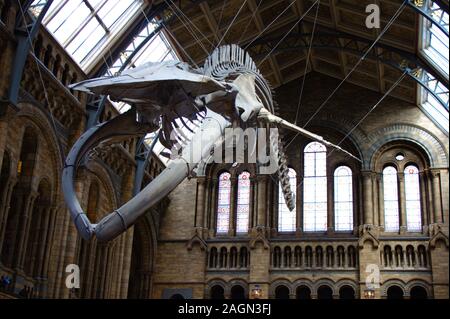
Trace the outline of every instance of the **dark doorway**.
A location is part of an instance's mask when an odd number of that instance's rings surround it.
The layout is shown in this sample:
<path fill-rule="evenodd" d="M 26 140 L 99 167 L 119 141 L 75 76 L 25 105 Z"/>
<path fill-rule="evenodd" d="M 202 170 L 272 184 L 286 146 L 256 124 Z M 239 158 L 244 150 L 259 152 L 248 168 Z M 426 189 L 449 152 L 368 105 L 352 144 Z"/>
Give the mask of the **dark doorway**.
<path fill-rule="evenodd" d="M 175 294 L 171 296 L 170 299 L 175 300 L 184 300 L 185 298 L 180 294 Z"/>
<path fill-rule="evenodd" d="M 387 299 L 403 299 L 403 291 L 400 287 L 396 286 L 391 286 L 387 291 Z"/>
<path fill-rule="evenodd" d="M 244 288 L 242 286 L 238 285 L 234 286 L 233 286 L 231 290 L 231 299 L 240 299 L 238 300 L 246 299 L 245 292 Z"/>
<path fill-rule="evenodd" d="M 217 285 L 211 288 L 211 299 L 224 299 L 224 290 L 221 286 Z"/>
<path fill-rule="evenodd" d="M 353 288 L 349 286 L 344 286 L 340 288 L 339 293 L 340 299 L 345 299 L 350 300 L 355 299 L 355 292 Z"/>
<path fill-rule="evenodd" d="M 412 288 L 410 294 L 410 299 L 427 299 L 428 297 L 428 295 L 426 289 L 420 286 L 416 286 Z"/>
<path fill-rule="evenodd" d="M 297 299 L 311 299 L 311 290 L 306 286 L 301 286 L 297 288 L 296 295 Z"/>
<path fill-rule="evenodd" d="M 333 294 L 332 289 L 328 286 L 324 285 L 324 286 L 319 287 L 318 292 L 318 299 L 333 299 Z"/>
<path fill-rule="evenodd" d="M 289 289 L 285 286 L 278 286 L 275 291 L 275 298 L 278 299 L 290 299 L 289 296 Z"/>

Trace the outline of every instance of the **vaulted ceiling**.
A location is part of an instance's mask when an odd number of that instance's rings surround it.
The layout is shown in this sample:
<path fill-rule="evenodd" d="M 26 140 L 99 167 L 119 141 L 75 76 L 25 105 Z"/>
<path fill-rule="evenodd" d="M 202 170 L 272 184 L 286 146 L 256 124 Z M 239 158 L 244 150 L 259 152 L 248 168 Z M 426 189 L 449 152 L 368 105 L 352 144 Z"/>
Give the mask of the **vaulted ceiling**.
<path fill-rule="evenodd" d="M 186 61 L 192 60 L 200 66 L 208 54 L 219 44 L 236 43 L 249 50 L 265 76 L 275 88 L 293 80 L 301 78 L 307 72 L 313 70 L 340 79 L 345 78 L 401 6 L 402 0 L 323 0 L 319 1 L 307 0 L 209 0 L 190 5 L 183 1 L 154 1 L 154 4 L 166 2 L 175 17 L 167 25 L 168 39 Z M 352 72 L 347 81 L 369 89 L 384 93 L 400 78 L 402 71 L 398 68 L 406 58 L 417 59 L 419 16 L 412 8 L 405 6 L 398 17 L 370 52 L 365 60 Z M 405 78 L 391 94 L 401 99 L 413 103 L 417 102 L 417 85 L 412 78 Z M 365 22 L 368 15 L 365 8 L 370 4 L 377 4 L 381 10 L 381 28 L 368 29 Z M 306 61 L 310 51 L 310 61 Z"/>

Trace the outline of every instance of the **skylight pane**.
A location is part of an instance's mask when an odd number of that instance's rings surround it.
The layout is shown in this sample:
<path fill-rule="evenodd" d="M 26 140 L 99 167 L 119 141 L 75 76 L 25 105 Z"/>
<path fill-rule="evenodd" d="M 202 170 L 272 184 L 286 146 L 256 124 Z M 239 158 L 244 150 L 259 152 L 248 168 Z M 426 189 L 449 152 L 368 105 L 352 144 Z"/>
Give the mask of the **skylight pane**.
<path fill-rule="evenodd" d="M 124 14 L 126 13 L 134 1 L 132 0 L 110 0 L 99 12 L 98 14 L 108 28 L 111 28 L 116 21 Z"/>
<path fill-rule="evenodd" d="M 68 1 L 68 3 L 62 7 L 58 14 L 49 22 L 47 26 L 50 32 L 64 45 L 69 38 L 71 37 L 73 33 L 80 25 L 83 22 L 88 18 L 90 14 L 90 10 L 80 1 L 73 1 Z"/>
<path fill-rule="evenodd" d="M 73 56 L 77 61 L 83 61 L 86 56 L 97 44 L 104 36 L 106 33 L 105 31 L 95 19 L 92 19 L 84 29 L 85 34 L 78 36 L 71 44 L 67 49 Z"/>
<path fill-rule="evenodd" d="M 131 21 L 143 4 L 143 0 L 64 0 L 55 0 L 52 5 L 49 12 L 44 20 L 44 24 L 61 44 L 84 69 L 100 57 L 104 55 L 101 51 L 105 49 L 109 42 L 117 39 L 117 35 L 124 30 L 124 26 Z"/>
<path fill-rule="evenodd" d="M 439 26 L 448 32 L 449 28 L 449 15 L 439 7 L 439 5 L 430 1 L 430 8 L 432 12 L 431 16 L 434 22 L 432 22 L 422 16 L 422 46 L 420 52 L 425 59 L 444 77 L 449 78 L 449 38 L 439 27 Z M 424 75 L 424 81 L 428 89 L 423 88 L 420 90 L 421 94 L 419 104 L 426 114 L 443 130 L 448 134 L 449 130 L 449 113 L 448 109 L 449 105 L 449 91 L 444 84 L 439 81 L 427 71 Z"/>
<path fill-rule="evenodd" d="M 444 108 L 431 94 L 428 94 L 428 98 L 427 99 L 422 105 L 423 108 L 429 116 L 431 116 L 442 129 L 448 133 L 449 131 L 449 112 L 446 110 Z"/>

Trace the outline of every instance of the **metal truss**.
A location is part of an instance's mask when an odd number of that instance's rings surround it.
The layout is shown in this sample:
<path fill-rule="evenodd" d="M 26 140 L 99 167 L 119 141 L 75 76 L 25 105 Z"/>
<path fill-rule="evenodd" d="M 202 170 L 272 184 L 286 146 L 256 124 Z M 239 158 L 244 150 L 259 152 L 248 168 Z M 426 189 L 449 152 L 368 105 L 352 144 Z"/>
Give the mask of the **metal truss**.
<path fill-rule="evenodd" d="M 13 105 L 17 105 L 19 97 L 20 82 L 22 78 L 23 72 L 28 55 L 32 46 L 32 43 L 38 32 L 44 17 L 54 0 L 44 0 L 32 5 L 33 1 L 26 1 L 22 4 L 21 11 L 19 10 L 15 28 L 15 34 L 17 42 L 17 47 L 13 63 L 9 95 L 9 100 Z M 37 15 L 34 17 L 28 13 L 28 9 L 34 10 Z"/>
<path fill-rule="evenodd" d="M 135 34 L 130 34 L 123 50 L 114 52 L 111 57 L 117 56 L 120 65 L 114 75 L 119 74 L 129 67 L 134 57 L 162 30 L 164 23 L 164 18 L 168 16 L 162 12 L 168 8 L 164 1 L 164 5 L 161 5 L 154 9 L 146 16 L 141 24 L 137 35 Z M 98 123 L 107 101 L 107 96 L 102 96 L 100 97 L 94 97 L 90 98 L 87 108 L 89 113 L 88 114 L 89 118 L 87 123 L 86 130 L 92 127 Z M 106 63 L 100 70 L 97 76 L 103 76 L 109 71 Z M 159 16 L 162 18 L 158 21 L 154 20 Z M 151 26 L 155 24 L 155 28 Z M 128 49 L 131 45 L 132 49 Z M 117 61 L 112 61 L 110 62 L 114 63 Z"/>
<path fill-rule="evenodd" d="M 119 74 L 131 66 L 134 59 L 139 52 L 162 31 L 166 24 L 170 23 L 177 17 L 173 13 L 169 5 L 165 1 L 158 5 L 152 8 L 150 12 L 144 14 L 142 21 L 138 26 L 131 31 L 128 40 L 120 44 L 118 48 L 113 52 L 107 62 L 114 64 L 114 69 L 108 68 L 107 63 L 102 66 L 95 76 L 103 76 L 109 72 L 111 76 Z M 136 146 L 136 151 L 135 158 L 137 165 L 135 176 L 133 194 L 140 193 L 146 169 L 154 148 L 159 138 L 159 133 L 154 136 L 150 146 L 145 136 L 139 139 Z M 87 130 L 99 123 L 100 117 L 104 110 L 107 100 L 106 96 L 92 97 L 87 106 L 89 116 L 86 128 Z M 197 5 L 205 0 L 189 1 L 185 7 L 181 7 L 181 0 L 178 6 L 181 9 Z"/>
<path fill-rule="evenodd" d="M 448 24 L 443 19 L 444 12 L 448 13 L 448 2 L 446 7 L 443 3 L 436 2 L 442 11 L 441 13 L 437 12 L 441 10 L 432 9 L 431 2 L 430 0 L 408 0 L 407 5 L 432 23 L 437 27 L 449 38 Z"/>
<path fill-rule="evenodd" d="M 378 42 L 367 56 L 367 59 L 375 60 L 398 70 L 401 72 L 408 71 L 408 76 L 420 85 L 443 105 L 447 111 L 449 110 L 448 97 L 449 94 L 448 89 L 449 85 L 448 80 L 436 72 L 415 55 L 394 47 L 379 43 Z M 341 32 L 330 31 L 330 32 L 315 33 L 312 45 L 312 49 L 320 49 L 344 51 L 349 52 L 357 56 L 363 56 L 374 42 L 370 40 Z M 252 56 L 257 60 L 261 60 L 270 52 L 274 53 L 303 50 L 307 50 L 310 45 L 311 33 L 293 33 L 287 37 L 280 44 L 281 36 L 270 38 L 262 38 L 254 42 L 249 49 Z M 434 83 L 436 80 L 442 82 L 447 89 L 447 92 L 438 92 Z M 446 98 L 442 95 L 446 94 Z"/>
<path fill-rule="evenodd" d="M 135 158 L 137 165 L 135 176 L 134 186 L 133 191 L 133 196 L 137 195 L 141 191 L 143 180 L 147 166 L 149 162 L 150 157 L 157 142 L 159 138 L 160 133 L 158 132 L 153 136 L 153 140 L 149 146 L 146 141 L 146 137 L 142 137 L 138 140 L 136 151 Z"/>

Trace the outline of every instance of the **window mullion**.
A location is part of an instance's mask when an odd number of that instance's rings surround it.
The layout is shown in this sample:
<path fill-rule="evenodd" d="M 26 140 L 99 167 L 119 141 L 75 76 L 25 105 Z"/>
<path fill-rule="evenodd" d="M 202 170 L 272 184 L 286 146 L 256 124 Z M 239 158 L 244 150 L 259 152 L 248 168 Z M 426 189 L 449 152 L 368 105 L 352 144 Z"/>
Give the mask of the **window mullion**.
<path fill-rule="evenodd" d="M 400 233 L 404 233 L 406 230 L 407 225 L 406 216 L 406 204 L 405 179 L 405 175 L 403 172 L 399 171 L 397 176 L 398 184 L 398 192 L 400 216 L 400 220 L 399 224 L 400 228 Z"/>
<path fill-rule="evenodd" d="M 98 11 L 106 4 L 107 0 L 106 0 L 99 5 L 97 9 L 94 9 L 90 3 L 86 0 L 83 0 L 83 2 L 86 6 L 91 12 L 89 15 L 83 22 L 72 34 L 63 44 L 63 45 L 66 49 L 75 39 L 87 25 L 97 14 Z"/>
<path fill-rule="evenodd" d="M 55 7 L 44 19 L 43 24 L 46 25 L 52 21 L 59 13 L 63 7 L 67 4 L 69 0 L 64 0 Z"/>

